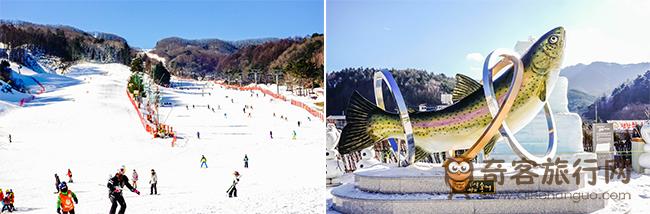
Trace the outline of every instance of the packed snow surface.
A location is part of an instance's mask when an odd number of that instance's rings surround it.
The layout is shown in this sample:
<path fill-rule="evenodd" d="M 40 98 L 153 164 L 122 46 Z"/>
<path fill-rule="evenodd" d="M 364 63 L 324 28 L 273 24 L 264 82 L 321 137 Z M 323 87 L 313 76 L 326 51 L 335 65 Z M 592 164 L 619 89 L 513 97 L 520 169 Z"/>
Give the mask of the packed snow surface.
<path fill-rule="evenodd" d="M 223 89 L 207 82 L 174 80 L 185 88 L 161 88 L 162 101 L 173 103 L 170 107 L 161 108 L 159 116 L 165 123 L 173 126 L 178 135 L 175 147 L 171 147 L 171 139 L 154 139 L 145 131 L 135 110 L 126 94 L 126 83 L 130 72 L 127 66 L 117 64 L 94 64 L 86 63 L 73 66 L 65 74 L 76 81 L 41 80 L 46 87 L 59 84 L 63 87 L 43 93 L 23 107 L 10 108 L 0 115 L 0 189 L 12 188 L 15 194 L 15 207 L 22 213 L 55 213 L 57 199 L 54 174 L 58 174 L 62 181 L 67 181 L 66 170 L 71 168 L 74 182 L 68 186 L 80 198 L 75 210 L 79 213 L 107 213 L 110 206 L 106 184 L 110 176 L 114 175 L 119 167 L 124 165 L 130 179 L 133 169 L 137 170 L 139 177 L 138 185 L 141 195 L 125 191 L 127 213 L 321 213 L 325 211 L 323 200 L 325 171 L 323 167 L 324 123 L 314 118 L 308 121 L 309 113 L 288 103 L 247 92 Z M 226 192 L 231 184 L 235 169 L 242 174 L 237 198 L 228 198 Z M 158 175 L 158 195 L 149 195 L 150 169 L 155 169 Z M 200 168 L 201 155 L 206 155 L 208 168 Z M 248 155 L 250 168 L 243 168 L 244 154 Z M 254 106 L 243 114 L 244 105 Z M 292 133 L 295 129 L 298 137 L 293 141 Z M 288 121 L 280 120 L 279 116 L 288 116 Z M 13 143 L 8 143 L 8 134 L 12 135 Z M 207 109 L 208 104 L 216 110 Z M 200 140 L 195 133 L 200 131 Z M 274 139 L 269 138 L 272 130 Z"/>

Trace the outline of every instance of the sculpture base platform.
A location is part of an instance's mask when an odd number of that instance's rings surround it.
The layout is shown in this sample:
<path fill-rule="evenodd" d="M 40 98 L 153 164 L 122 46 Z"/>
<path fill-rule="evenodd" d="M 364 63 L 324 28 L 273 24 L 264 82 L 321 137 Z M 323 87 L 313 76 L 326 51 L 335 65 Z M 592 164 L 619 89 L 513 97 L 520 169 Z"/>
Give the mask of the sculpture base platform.
<path fill-rule="evenodd" d="M 398 168 L 383 166 L 377 166 L 354 173 L 355 179 L 355 184 L 346 184 L 332 189 L 333 201 L 333 209 L 343 213 L 583 213 L 592 212 L 604 208 L 607 200 L 597 199 L 582 200 L 570 197 L 574 195 L 588 194 L 592 192 L 585 188 L 587 174 L 581 174 L 581 184 L 575 184 L 575 178 L 568 175 L 571 183 L 559 185 L 555 183 L 551 185 L 542 184 L 544 169 L 532 169 L 540 176 L 535 178 L 533 184 L 516 184 L 513 178 L 515 172 L 509 167 L 504 175 L 504 185 L 496 185 L 496 194 L 470 194 L 466 197 L 462 194 L 455 194 L 449 199 L 450 188 L 445 182 L 445 171 L 439 164 L 422 164 L 418 163 L 408 167 Z M 479 173 L 482 165 L 475 164 L 474 179 L 482 179 L 483 173 Z M 570 168 L 568 172 L 574 172 Z"/>

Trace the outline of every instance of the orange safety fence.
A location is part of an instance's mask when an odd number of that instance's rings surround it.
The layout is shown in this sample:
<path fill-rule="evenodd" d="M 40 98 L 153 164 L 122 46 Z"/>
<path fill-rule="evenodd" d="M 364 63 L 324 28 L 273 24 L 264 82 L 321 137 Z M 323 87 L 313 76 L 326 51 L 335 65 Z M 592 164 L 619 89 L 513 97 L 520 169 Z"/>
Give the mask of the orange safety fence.
<path fill-rule="evenodd" d="M 220 85 L 227 89 L 233 89 L 243 91 L 248 91 L 257 90 L 261 92 L 274 98 L 286 101 L 288 100 L 285 96 L 274 93 L 271 91 L 267 89 L 262 88 L 258 86 L 239 86 L 223 84 L 218 82 L 214 82 Z M 299 107 L 305 110 L 315 117 L 319 118 L 322 121 L 324 121 L 324 114 L 320 111 L 316 110 L 305 104 L 299 101 L 295 100 L 290 100 L 292 105 Z"/>
<path fill-rule="evenodd" d="M 35 93 L 38 95 L 39 95 L 46 92 L 46 88 L 35 78 L 31 76 L 29 76 L 33 81 L 39 85 L 40 89 L 40 90 Z M 19 106 L 23 107 L 25 104 L 31 101 L 32 101 L 36 98 L 33 94 L 32 96 L 25 98 L 20 99 L 19 104 Z"/>

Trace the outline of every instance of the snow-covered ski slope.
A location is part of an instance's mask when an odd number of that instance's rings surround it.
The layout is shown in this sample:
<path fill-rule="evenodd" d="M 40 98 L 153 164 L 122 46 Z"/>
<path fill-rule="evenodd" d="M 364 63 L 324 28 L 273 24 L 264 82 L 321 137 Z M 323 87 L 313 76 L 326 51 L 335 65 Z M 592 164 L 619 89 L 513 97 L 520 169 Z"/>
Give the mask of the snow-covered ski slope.
<path fill-rule="evenodd" d="M 313 118 L 309 123 L 307 111 L 261 95 L 251 97 L 250 93 L 211 87 L 205 88 L 208 82 L 184 81 L 179 84 L 191 89 L 162 89 L 164 102 L 173 102 L 172 107 L 161 108 L 160 119 L 173 127 L 179 136 L 176 147 L 171 148 L 170 139 L 154 139 L 146 133 L 135 110 L 125 92 L 126 82 L 130 72 L 127 66 L 116 64 L 85 64 L 71 66 L 66 75 L 80 81 L 75 84 L 42 94 L 22 108 L 13 108 L 0 115 L 0 189 L 14 189 L 16 200 L 15 205 L 20 213 L 55 213 L 56 207 L 54 173 L 58 173 L 62 180 L 67 180 L 65 173 L 69 167 L 72 171 L 74 183 L 68 186 L 78 195 L 77 213 L 107 213 L 110 206 L 106 185 L 109 175 L 113 175 L 121 165 L 125 165 L 129 178 L 134 168 L 139 174 L 138 188 L 142 196 L 126 191 L 127 213 L 321 213 L 325 211 L 322 159 L 324 123 Z M 243 174 L 238 187 L 239 198 L 228 198 L 226 192 L 232 181 L 234 169 Z M 155 169 L 158 175 L 158 195 L 149 195 L 150 169 Z M 253 105 L 252 118 L 242 112 L 244 105 Z M 200 168 L 200 156 L 205 154 L 209 168 Z M 243 169 L 243 155 L 248 153 L 250 168 Z M 297 131 L 297 140 L 291 140 L 293 130 Z M 280 115 L 288 116 L 289 121 L 279 120 Z M 274 140 L 269 139 L 269 131 L 273 131 Z M 8 143 L 8 134 L 12 135 L 13 143 Z M 196 131 L 200 132 L 201 139 L 197 139 Z M 303 123 L 297 128 L 297 119 Z M 43 84 L 54 84 L 45 80 Z M 207 108 L 208 103 L 215 112 Z"/>

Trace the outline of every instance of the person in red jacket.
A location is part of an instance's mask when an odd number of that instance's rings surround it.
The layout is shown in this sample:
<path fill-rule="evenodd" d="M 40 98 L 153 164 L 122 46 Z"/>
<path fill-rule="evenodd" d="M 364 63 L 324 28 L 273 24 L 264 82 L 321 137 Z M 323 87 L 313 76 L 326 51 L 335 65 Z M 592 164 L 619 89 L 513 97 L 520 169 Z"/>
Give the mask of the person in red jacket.
<path fill-rule="evenodd" d="M 71 170 L 69 168 L 67 174 L 67 175 L 69 178 L 68 184 L 69 183 L 73 183 Z"/>
<path fill-rule="evenodd" d="M 60 214 L 63 212 L 63 214 L 75 214 L 74 208 L 74 204 L 78 204 L 78 200 L 75 193 L 68 189 L 66 182 L 62 182 L 60 185 L 60 190 L 57 203 L 57 213 Z"/>
<path fill-rule="evenodd" d="M 14 202 L 14 194 L 12 190 L 11 189 L 7 189 L 5 193 L 6 193 L 3 199 L 2 198 L 3 203 L 3 207 L 1 211 L 0 212 L 4 212 L 6 210 L 10 212 L 16 211 L 15 210 L 15 208 L 13 204 Z"/>

